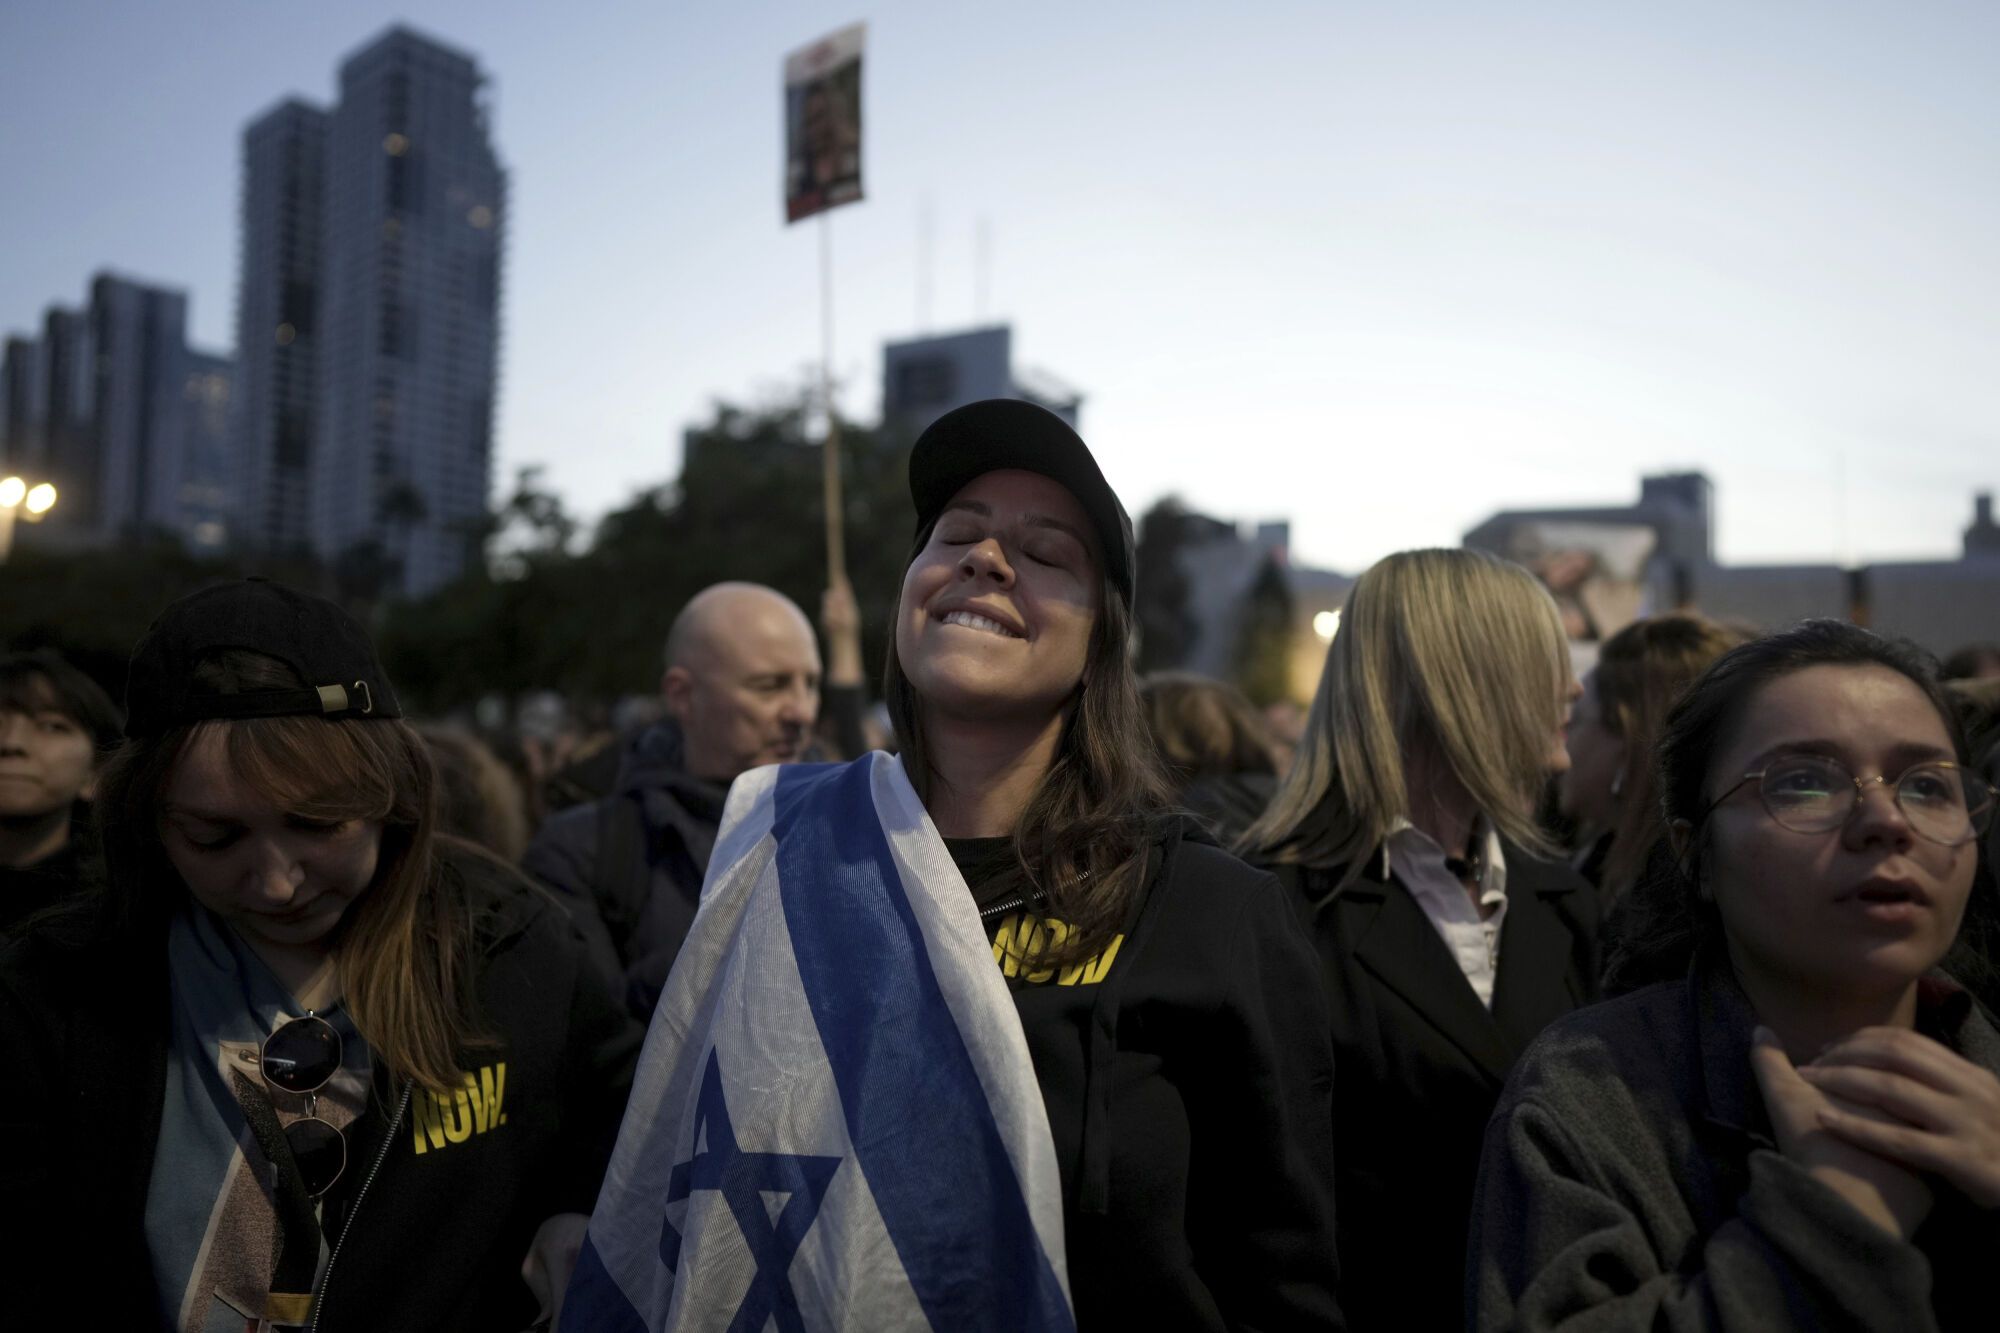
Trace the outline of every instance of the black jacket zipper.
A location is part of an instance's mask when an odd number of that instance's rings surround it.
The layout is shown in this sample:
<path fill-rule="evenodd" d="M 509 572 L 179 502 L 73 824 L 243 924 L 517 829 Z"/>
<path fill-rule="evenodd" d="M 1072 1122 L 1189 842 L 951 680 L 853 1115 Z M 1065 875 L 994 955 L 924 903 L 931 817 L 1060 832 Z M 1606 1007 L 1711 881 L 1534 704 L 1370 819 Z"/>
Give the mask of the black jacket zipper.
<path fill-rule="evenodd" d="M 1018 910 L 1026 905 L 1026 900 L 1024 896 L 1016 895 L 992 906 L 981 908 L 979 914 L 983 923 L 1002 913 Z"/>
<path fill-rule="evenodd" d="M 413 1084 L 406 1080 L 401 1101 L 386 1133 L 382 1147 L 347 1212 L 346 1222 L 329 1255 L 326 1271 L 322 1276 L 306 1333 L 317 1333 L 333 1271 L 347 1235 L 351 1233 L 360 1206 L 394 1143 L 412 1096 Z"/>

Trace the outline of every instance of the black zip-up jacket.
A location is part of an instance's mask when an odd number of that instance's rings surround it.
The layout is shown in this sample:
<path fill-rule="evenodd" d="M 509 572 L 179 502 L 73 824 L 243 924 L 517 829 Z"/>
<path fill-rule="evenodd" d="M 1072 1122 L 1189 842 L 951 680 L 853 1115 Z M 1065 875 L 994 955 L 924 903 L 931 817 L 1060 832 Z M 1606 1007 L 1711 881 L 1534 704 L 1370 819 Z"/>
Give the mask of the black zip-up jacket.
<path fill-rule="evenodd" d="M 626 750 L 614 792 L 606 797 L 559 812 L 545 821 L 522 859 L 523 869 L 559 894 L 588 943 L 597 966 L 612 977 L 616 994 L 641 1021 L 648 1020 L 694 918 L 728 788 L 694 777 L 685 770 L 683 734 L 673 721 L 663 721 L 635 735 Z"/>
<path fill-rule="evenodd" d="M 569 909 L 600 968 L 612 979 L 618 995 L 641 1024 L 649 1021 L 694 918 L 730 784 L 697 778 L 686 770 L 684 735 L 670 718 L 643 729 L 621 744 L 615 779 L 607 795 L 562 809 L 545 820 L 522 858 L 523 869 L 557 893 Z M 828 685 L 823 688 L 824 707 L 850 757 L 866 752 L 861 737 L 865 698 L 861 687 Z M 590 764 L 600 774 L 607 765 L 599 757 Z"/>
<path fill-rule="evenodd" d="M 1064 1192 L 1068 1274 L 1080 1329 L 1275 1330 L 1342 1328 L 1334 1231 L 1333 1063 L 1327 1009 L 1309 942 L 1278 884 L 1177 822 L 1152 851 L 1157 869 L 1114 944 L 1073 968 L 1034 970 L 1018 962 L 1040 919 L 986 872 L 1010 852 L 977 839 L 953 843 L 1015 999 L 1049 1118 Z"/>
<path fill-rule="evenodd" d="M 513 875 L 454 855 L 450 872 L 479 909 L 476 985 L 483 1025 L 498 1043 L 464 1053 L 461 1067 L 497 1087 L 504 1061 L 504 1090 L 483 1121 L 379 1074 L 371 1107 L 348 1129 L 349 1167 L 322 1210 L 330 1263 L 323 1273 L 311 1327 L 329 1333 L 345 1330 L 519 1330 L 532 1322 L 536 1306 L 519 1270 L 536 1227 L 551 1214 L 591 1211 L 629 1089 L 641 1033 L 613 1003 L 560 906 Z M 162 1328 L 144 1235 L 144 1212 L 164 1101 L 170 1013 L 165 919 L 108 933 L 80 911 L 41 922 L 0 952 L 0 1065 L 8 1079 L 0 1103 L 0 1216 L 8 1219 L 5 1320 L 9 1328 Z"/>

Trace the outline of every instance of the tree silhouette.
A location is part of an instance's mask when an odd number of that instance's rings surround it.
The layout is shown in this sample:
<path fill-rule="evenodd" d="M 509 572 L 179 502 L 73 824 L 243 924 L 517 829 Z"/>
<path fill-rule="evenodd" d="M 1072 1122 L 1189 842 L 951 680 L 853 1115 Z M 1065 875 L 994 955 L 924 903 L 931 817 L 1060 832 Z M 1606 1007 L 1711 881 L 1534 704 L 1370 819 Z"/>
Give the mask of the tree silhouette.
<path fill-rule="evenodd" d="M 1288 581 L 1276 556 L 1266 556 L 1246 594 L 1233 655 L 1233 673 L 1236 683 L 1256 706 L 1263 707 L 1289 697 L 1289 661 L 1293 632 L 1294 607 Z"/>

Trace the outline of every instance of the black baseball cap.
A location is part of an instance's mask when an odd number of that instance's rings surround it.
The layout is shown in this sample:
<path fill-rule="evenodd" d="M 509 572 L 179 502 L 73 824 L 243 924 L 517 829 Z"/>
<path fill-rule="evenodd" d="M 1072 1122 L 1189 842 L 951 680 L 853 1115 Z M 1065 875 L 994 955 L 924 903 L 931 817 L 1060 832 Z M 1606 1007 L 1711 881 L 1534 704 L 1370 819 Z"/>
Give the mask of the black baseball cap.
<path fill-rule="evenodd" d="M 259 577 L 212 586 L 174 602 L 156 619 L 133 653 L 126 692 L 127 736 L 154 736 L 172 727 L 205 720 L 308 715 L 335 718 L 394 719 L 402 716 L 398 702 L 365 631 L 335 603 Z M 197 681 L 194 667 L 210 653 L 244 649 L 286 662 L 306 684 L 303 688 L 219 693 Z"/>
<path fill-rule="evenodd" d="M 1132 521 L 1106 480 L 1083 440 L 1067 422 L 1049 410 L 1019 399 L 986 399 L 956 408 L 937 419 L 917 438 L 910 461 L 909 480 L 917 515 L 917 537 L 922 540 L 953 496 L 976 477 L 999 469 L 1019 469 L 1046 476 L 1064 486 L 1079 502 L 1099 539 L 1108 575 L 1128 607 L 1132 604 L 1136 579 L 1136 546 Z"/>

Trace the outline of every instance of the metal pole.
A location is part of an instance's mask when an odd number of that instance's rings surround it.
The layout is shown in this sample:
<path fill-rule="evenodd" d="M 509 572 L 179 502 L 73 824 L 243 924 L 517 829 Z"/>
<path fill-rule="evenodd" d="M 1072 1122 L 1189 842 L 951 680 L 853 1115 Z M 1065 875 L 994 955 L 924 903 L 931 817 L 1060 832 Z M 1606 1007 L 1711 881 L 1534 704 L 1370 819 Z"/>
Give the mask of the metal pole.
<path fill-rule="evenodd" d="M 826 435 L 823 445 L 823 490 L 828 579 L 830 587 L 846 581 L 839 427 L 835 408 L 831 368 L 833 357 L 833 309 L 829 213 L 819 214 L 822 322 L 822 346 L 821 379 L 822 405 L 826 419 Z"/>

